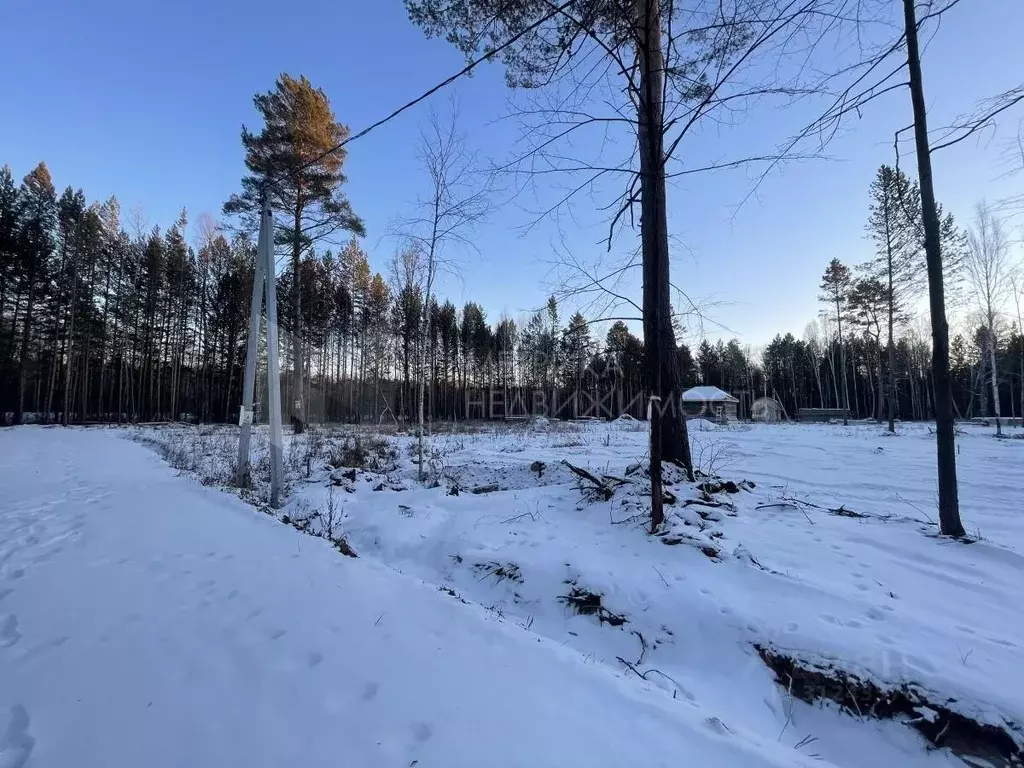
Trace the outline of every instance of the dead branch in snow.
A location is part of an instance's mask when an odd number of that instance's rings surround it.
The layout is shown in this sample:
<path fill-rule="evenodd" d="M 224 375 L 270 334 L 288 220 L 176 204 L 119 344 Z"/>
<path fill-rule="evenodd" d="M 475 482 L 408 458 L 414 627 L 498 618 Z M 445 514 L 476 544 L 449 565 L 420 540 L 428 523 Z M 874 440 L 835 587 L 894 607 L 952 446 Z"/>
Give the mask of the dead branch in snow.
<path fill-rule="evenodd" d="M 675 679 L 655 668 L 651 668 L 642 673 L 637 668 L 639 665 L 632 664 L 619 656 L 616 656 L 616 660 L 618 661 L 643 680 L 648 681 L 647 675 L 654 673 L 659 675 L 670 681 L 680 690 L 685 691 L 681 685 Z M 675 698 L 675 691 L 673 696 Z"/>
<path fill-rule="evenodd" d="M 566 467 L 578 477 L 590 483 L 593 487 L 591 490 L 596 493 L 606 501 L 611 499 L 615 491 L 606 482 L 584 468 L 578 467 L 563 459 L 562 462 Z"/>

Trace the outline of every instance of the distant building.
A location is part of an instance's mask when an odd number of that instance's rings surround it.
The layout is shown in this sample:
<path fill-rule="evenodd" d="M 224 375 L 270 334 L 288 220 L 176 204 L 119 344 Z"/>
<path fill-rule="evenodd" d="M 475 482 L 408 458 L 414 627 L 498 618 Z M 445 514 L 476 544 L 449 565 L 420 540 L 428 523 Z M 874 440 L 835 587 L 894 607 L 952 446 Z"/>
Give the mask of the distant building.
<path fill-rule="evenodd" d="M 737 420 L 737 413 L 738 399 L 718 388 L 713 386 L 699 386 L 686 390 L 681 397 L 683 412 L 690 418 L 705 418 L 709 420 L 724 423 Z"/>
<path fill-rule="evenodd" d="M 751 408 L 751 419 L 756 422 L 771 423 L 780 422 L 786 418 L 785 410 L 780 402 L 775 397 L 762 397 L 753 401 Z"/>

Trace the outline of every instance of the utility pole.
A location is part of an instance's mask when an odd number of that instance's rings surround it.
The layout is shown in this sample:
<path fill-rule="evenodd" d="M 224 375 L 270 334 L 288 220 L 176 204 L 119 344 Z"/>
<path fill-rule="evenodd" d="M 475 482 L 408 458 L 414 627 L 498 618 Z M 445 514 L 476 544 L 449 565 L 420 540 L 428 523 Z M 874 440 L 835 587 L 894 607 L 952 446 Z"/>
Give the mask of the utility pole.
<path fill-rule="evenodd" d="M 243 399 L 239 419 L 240 430 L 237 477 L 236 481 L 240 488 L 249 486 L 249 453 L 253 414 L 254 391 L 258 352 L 258 342 L 262 324 L 262 311 L 264 295 L 266 300 L 268 325 L 267 332 L 268 381 L 271 465 L 271 505 L 276 508 L 280 503 L 280 491 L 283 475 L 282 448 L 282 430 L 278 349 L 278 331 L 275 268 L 273 254 L 273 219 L 268 196 L 265 190 L 261 202 L 260 224 L 250 310 L 250 325 L 247 342 L 246 362 L 243 383 Z"/>

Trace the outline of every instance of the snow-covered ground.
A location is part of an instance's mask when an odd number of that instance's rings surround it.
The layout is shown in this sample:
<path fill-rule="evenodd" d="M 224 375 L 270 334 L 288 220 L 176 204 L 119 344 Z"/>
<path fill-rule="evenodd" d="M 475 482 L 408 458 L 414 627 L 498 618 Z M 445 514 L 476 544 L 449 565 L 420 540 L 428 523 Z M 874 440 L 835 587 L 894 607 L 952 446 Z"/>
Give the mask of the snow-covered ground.
<path fill-rule="evenodd" d="M 923 738 L 907 726 L 802 703 L 780 688 L 754 648 L 765 645 L 812 664 L 834 664 L 886 688 L 913 685 L 935 703 L 1006 730 L 1024 721 L 1024 620 L 1019 595 L 1024 578 L 1024 440 L 994 440 L 987 429 L 968 427 L 958 442 L 964 524 L 981 539 L 970 545 L 934 537 L 934 439 L 924 425 L 907 425 L 891 437 L 874 425 L 717 427 L 697 422 L 692 436 L 698 465 L 752 487 L 705 496 L 675 476 L 666 535 L 646 535 L 643 460 L 645 425 L 626 423 L 489 428 L 432 437 L 428 488 L 417 482 L 412 436 L 365 437 L 377 471 L 332 469 L 323 458 L 354 446 L 345 429 L 317 433 L 289 445 L 290 501 L 277 515 L 306 531 L 345 539 L 360 558 L 342 557 L 328 542 L 302 535 L 224 491 L 197 484 L 230 476 L 231 429 L 83 430 L 24 428 L 0 431 L 0 766 L 270 765 L 489 766 L 757 765 L 916 766 L 964 765 L 948 750 L 926 750 Z M 562 459 L 611 479 L 612 497 L 584 490 Z M 181 476 L 125 434 L 153 443 L 176 464 L 196 470 Z"/>

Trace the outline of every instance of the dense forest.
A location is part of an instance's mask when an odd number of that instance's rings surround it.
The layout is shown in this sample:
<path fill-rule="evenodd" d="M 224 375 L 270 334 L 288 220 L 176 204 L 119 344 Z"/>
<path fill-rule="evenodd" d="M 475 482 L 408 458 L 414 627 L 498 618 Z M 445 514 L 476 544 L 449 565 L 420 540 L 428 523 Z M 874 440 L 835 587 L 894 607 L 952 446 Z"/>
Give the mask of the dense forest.
<path fill-rule="evenodd" d="M 433 284 L 452 246 L 468 242 L 488 206 L 458 132 L 433 117 L 418 150 L 432 191 L 403 223 L 399 247 L 381 271 L 374 271 L 360 242 L 365 228 L 343 192 L 345 151 L 336 151 L 349 130 L 336 120 L 324 91 L 284 74 L 270 91 L 253 97 L 264 124 L 260 132 L 241 131 L 248 173 L 225 204 L 223 222 L 205 214 L 191 223 L 185 211 L 164 229 L 146 226 L 138 213 L 126 215 L 116 199 L 92 201 L 71 186 L 59 193 L 44 162 L 18 182 L 7 165 L 0 172 L 0 414 L 6 422 L 234 421 L 238 416 L 255 258 L 256 212 L 265 193 L 274 214 L 276 255 L 288 263 L 277 274 L 283 399 L 297 430 L 306 421 L 416 421 L 421 390 L 426 417 L 436 419 L 500 418 L 540 412 L 560 417 L 646 415 L 645 345 L 626 324 L 566 311 L 552 296 L 541 310 L 518 317 L 490 317 L 477 301 L 458 306 L 436 294 Z M 676 349 L 669 362 L 682 387 L 711 384 L 737 395 L 742 418 L 755 397 L 775 397 L 791 419 L 806 407 L 848 408 L 853 418 L 924 419 L 932 415 L 931 346 L 921 300 L 927 289 L 921 191 L 900 169 L 882 166 L 867 189 L 865 234 L 877 255 L 866 263 L 850 267 L 832 258 L 821 279 L 820 314 L 800 335 L 779 334 L 764 348 L 686 335 L 686 314 L 673 319 Z M 963 229 L 938 206 L 947 290 L 960 311 L 950 346 L 954 405 L 960 417 L 1024 413 L 1024 347 L 1020 308 L 1024 287 L 1003 226 L 983 204 L 970 227 Z M 258 385 L 256 410 L 266 416 L 266 392 Z"/>
<path fill-rule="evenodd" d="M 0 404 L 8 420 L 64 422 L 168 420 L 229 421 L 237 419 L 255 248 L 246 234 L 228 235 L 206 217 L 190 228 L 185 212 L 165 230 L 127 231 L 117 199 L 90 203 L 81 190 L 56 191 L 47 167 L 42 163 L 17 184 L 6 166 L 0 173 Z M 300 263 L 307 396 L 313 420 L 413 419 L 417 362 L 422 349 L 428 362 L 428 413 L 434 418 L 516 415 L 543 405 L 561 415 L 616 415 L 620 409 L 643 415 L 642 342 L 620 321 L 601 334 L 578 312 L 564 320 L 553 298 L 542 311 L 520 318 L 488 318 L 480 304 L 430 299 L 429 339 L 422 334 L 423 289 L 406 251 L 397 254 L 387 276 L 373 272 L 357 238 L 336 251 L 305 251 Z M 823 300 L 821 317 L 809 323 L 802 336 L 780 335 L 760 350 L 732 341 L 706 339 L 678 349 L 678 362 L 685 385 L 713 384 L 742 397 L 741 412 L 753 396 L 776 396 L 792 418 L 800 407 L 842 407 L 844 370 L 852 415 L 884 418 L 891 359 L 898 419 L 928 418 L 930 411 L 930 343 L 921 319 L 897 320 L 892 358 L 886 344 L 885 296 L 865 290 L 866 278 L 840 265 L 840 316 Z M 956 408 L 963 418 L 994 413 L 987 327 L 979 323 L 954 334 L 951 346 Z M 1014 326 L 995 338 L 996 383 L 1003 415 L 1021 414 L 1022 336 Z M 294 367 L 293 316 L 282 312 L 283 366 Z M 286 269 L 277 277 L 282 306 L 288 306 L 295 280 Z M 508 402 L 480 407 L 480 396 L 466 391 L 491 389 L 503 392 Z M 285 398 L 291 398 L 289 377 L 284 377 Z"/>

